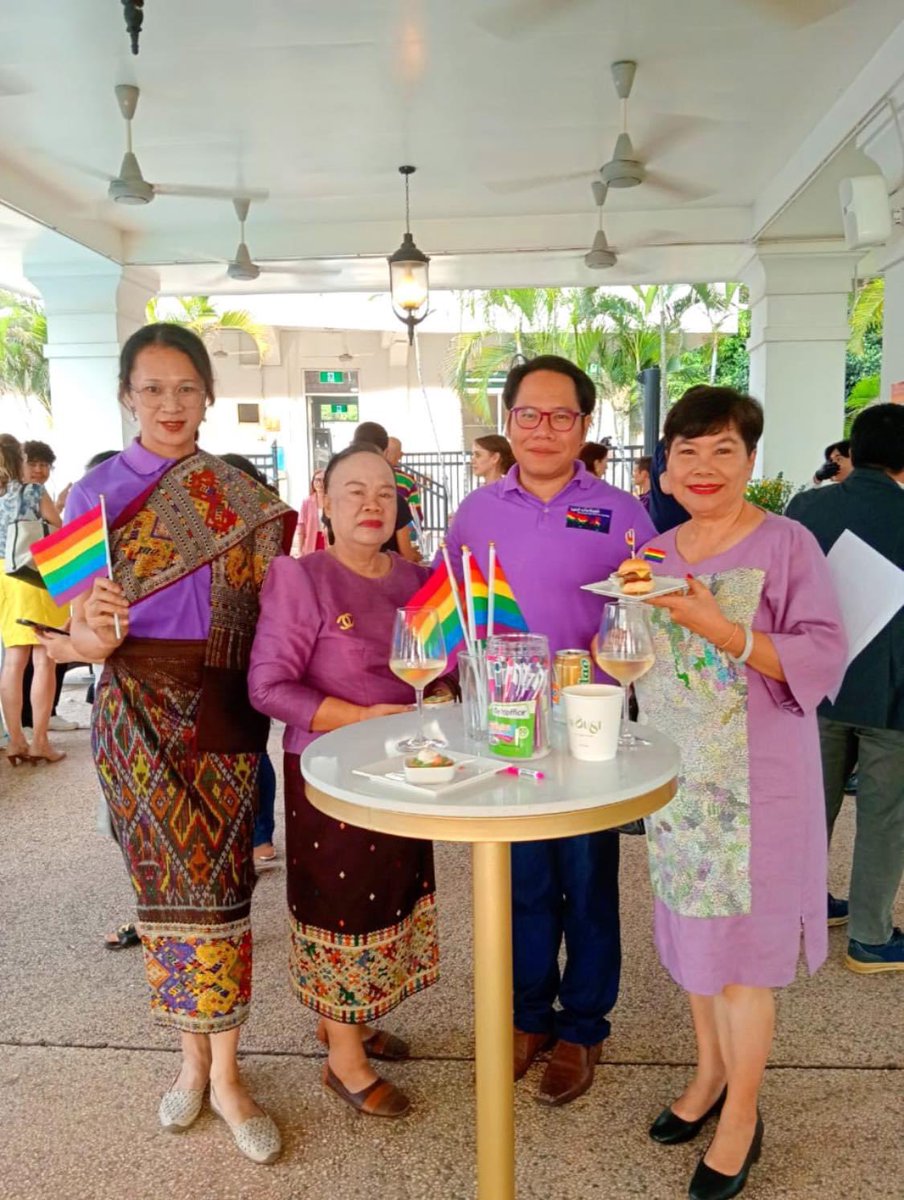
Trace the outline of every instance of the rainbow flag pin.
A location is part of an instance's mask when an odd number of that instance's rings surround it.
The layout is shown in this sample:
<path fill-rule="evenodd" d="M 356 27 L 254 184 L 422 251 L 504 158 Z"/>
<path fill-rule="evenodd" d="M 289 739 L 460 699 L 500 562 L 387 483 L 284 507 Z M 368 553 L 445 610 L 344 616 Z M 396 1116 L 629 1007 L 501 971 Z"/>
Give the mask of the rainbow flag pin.
<path fill-rule="evenodd" d="M 643 559 L 653 562 L 660 563 L 666 558 L 666 553 L 661 549 L 654 547 L 648 547 L 643 552 Z"/>

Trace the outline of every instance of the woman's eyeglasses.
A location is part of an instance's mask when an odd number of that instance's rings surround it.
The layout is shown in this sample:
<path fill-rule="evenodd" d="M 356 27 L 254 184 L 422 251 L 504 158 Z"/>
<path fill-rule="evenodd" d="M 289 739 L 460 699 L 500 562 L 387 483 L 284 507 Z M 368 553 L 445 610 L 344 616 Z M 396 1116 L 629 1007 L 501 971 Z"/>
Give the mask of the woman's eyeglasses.
<path fill-rule="evenodd" d="M 202 405 L 205 395 L 205 391 L 196 385 L 187 383 L 178 385 L 174 388 L 165 388 L 156 384 L 151 384 L 138 388 L 129 386 L 129 391 L 135 396 L 149 409 L 159 408 L 165 397 L 169 396 L 183 406 L 188 408 Z"/>
<path fill-rule="evenodd" d="M 548 421 L 550 428 L 556 432 L 570 432 L 574 427 L 577 421 L 583 417 L 583 413 L 569 409 L 540 410 L 529 406 L 517 406 L 510 410 L 512 417 L 519 428 L 526 430 L 534 430 L 540 426 L 544 418 Z"/>

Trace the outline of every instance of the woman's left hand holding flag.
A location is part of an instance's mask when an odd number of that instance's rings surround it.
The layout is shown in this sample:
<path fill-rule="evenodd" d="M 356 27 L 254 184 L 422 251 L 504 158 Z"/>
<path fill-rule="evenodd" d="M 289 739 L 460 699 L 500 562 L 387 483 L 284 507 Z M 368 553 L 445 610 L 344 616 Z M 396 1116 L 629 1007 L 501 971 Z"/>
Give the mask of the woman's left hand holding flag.
<path fill-rule="evenodd" d="M 104 649 L 103 659 L 121 645 L 128 633 L 129 605 L 119 584 L 108 578 L 100 577 L 94 579 L 90 592 L 78 598 L 74 605 L 73 633 L 77 638 L 77 625 L 83 622 Z"/>

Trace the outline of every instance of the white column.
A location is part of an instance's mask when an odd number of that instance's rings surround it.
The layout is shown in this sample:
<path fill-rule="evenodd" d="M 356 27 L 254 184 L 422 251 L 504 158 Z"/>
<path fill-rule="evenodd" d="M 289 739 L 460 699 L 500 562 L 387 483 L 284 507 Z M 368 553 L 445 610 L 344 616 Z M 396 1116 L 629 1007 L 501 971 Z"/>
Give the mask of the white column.
<path fill-rule="evenodd" d="M 96 262 L 65 265 L 38 262 L 26 265 L 27 276 L 41 292 L 47 317 L 47 343 L 44 351 L 49 363 L 52 420 L 51 443 L 58 459 L 54 476 L 59 488 L 83 475 L 85 462 L 101 450 L 121 450 L 134 435 L 135 426 L 118 401 L 118 360 L 122 343 L 146 321 L 145 306 L 156 291 L 156 277 L 152 272 L 131 270 L 92 255 Z"/>
<path fill-rule="evenodd" d="M 766 420 L 757 468 L 764 477 L 774 477 L 780 472 L 794 484 L 808 484 L 827 444 L 843 436 L 844 408 L 845 351 L 849 335 L 848 297 L 857 256 L 840 252 L 833 246 L 824 250 L 791 251 L 762 246 L 748 273 L 751 315 L 749 392 L 763 403 Z"/>
<path fill-rule="evenodd" d="M 871 257 L 871 274 L 880 273 L 885 279 L 883 342 L 880 400 L 887 401 L 891 398 L 893 384 L 904 383 L 904 141 L 901 136 L 904 119 L 904 80 L 889 92 L 886 102 L 858 135 L 857 146 L 877 164 L 885 179 L 889 193 L 889 203 L 895 222 L 891 236 L 883 246 L 876 248 Z"/>

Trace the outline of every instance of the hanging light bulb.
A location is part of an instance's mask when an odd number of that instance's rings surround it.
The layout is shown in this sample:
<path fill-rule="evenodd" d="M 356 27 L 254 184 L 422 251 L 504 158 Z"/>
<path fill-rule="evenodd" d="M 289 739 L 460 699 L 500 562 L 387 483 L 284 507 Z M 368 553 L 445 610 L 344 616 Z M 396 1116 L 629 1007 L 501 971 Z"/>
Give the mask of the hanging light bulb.
<path fill-rule="evenodd" d="M 406 231 L 400 246 L 389 258 L 391 298 L 394 312 L 400 321 L 408 327 L 409 342 L 413 344 L 414 328 L 427 316 L 429 296 L 428 257 L 416 246 L 410 231 L 409 190 L 409 177 L 417 169 L 412 166 L 400 166 L 399 171 L 405 179 Z"/>

